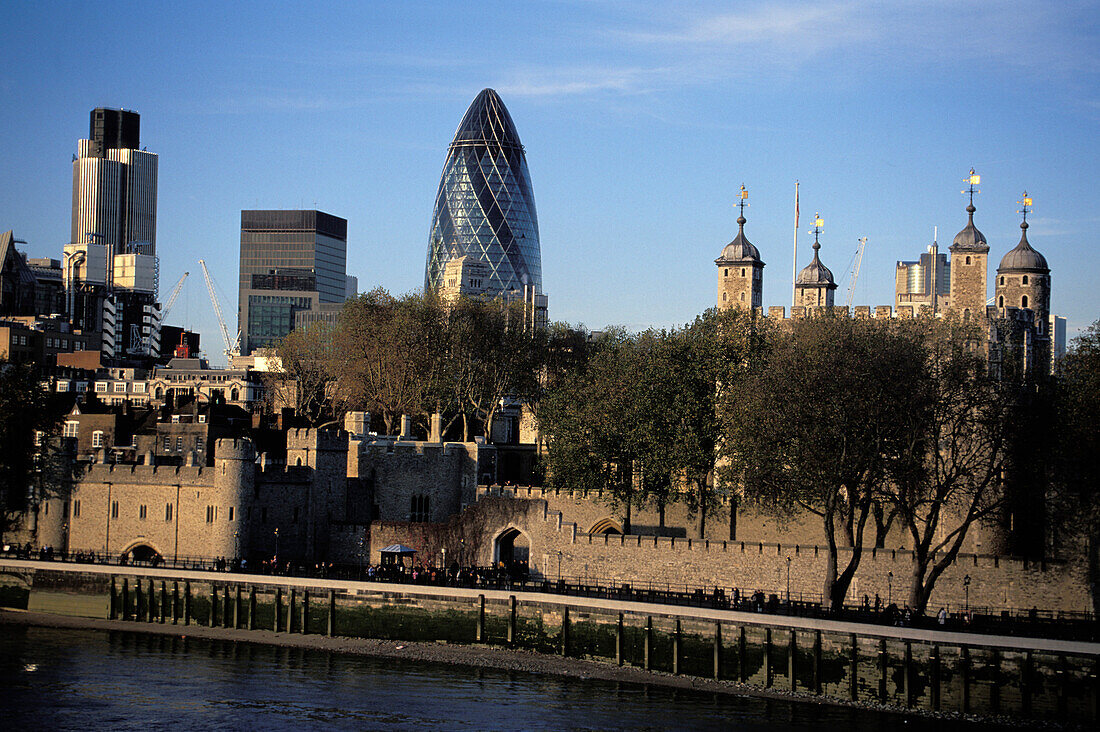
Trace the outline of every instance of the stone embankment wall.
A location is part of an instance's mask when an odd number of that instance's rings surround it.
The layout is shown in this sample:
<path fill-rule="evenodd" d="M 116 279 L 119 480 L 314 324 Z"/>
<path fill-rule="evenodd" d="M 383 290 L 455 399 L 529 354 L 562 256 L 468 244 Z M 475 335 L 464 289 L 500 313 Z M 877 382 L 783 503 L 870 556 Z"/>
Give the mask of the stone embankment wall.
<path fill-rule="evenodd" d="M 118 619 L 120 630 L 141 624 L 197 625 L 406 640 L 501 645 L 678 674 L 720 679 L 848 701 L 891 704 L 898 707 L 1096 724 L 1099 695 L 1095 671 L 1100 659 L 1100 645 L 853 624 L 824 620 L 500 590 L 434 587 L 113 567 L 69 567 L 17 561 L 0 563 L 0 584 L 28 588 L 31 610 Z"/>

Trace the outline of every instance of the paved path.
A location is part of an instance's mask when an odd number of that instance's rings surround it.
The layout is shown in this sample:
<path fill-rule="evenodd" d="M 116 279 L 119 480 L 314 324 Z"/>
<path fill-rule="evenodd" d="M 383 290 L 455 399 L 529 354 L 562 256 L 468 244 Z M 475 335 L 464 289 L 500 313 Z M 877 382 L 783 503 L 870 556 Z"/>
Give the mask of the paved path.
<path fill-rule="evenodd" d="M 856 634 L 862 637 L 885 638 L 925 643 L 1016 651 L 1032 651 L 1057 654 L 1100 656 L 1100 643 L 907 628 L 812 618 L 607 599 L 514 590 L 501 590 L 279 576 L 143 567 L 68 563 L 30 560 L 0 559 L 0 571 L 39 569 L 172 580 L 185 580 L 274 587 L 333 590 L 357 595 L 394 595 L 475 600 L 480 594 L 491 600 L 506 601 L 514 594 L 521 603 L 568 607 L 574 612 L 587 610 L 643 616 L 654 615 L 741 625 L 823 632 L 834 634 Z"/>

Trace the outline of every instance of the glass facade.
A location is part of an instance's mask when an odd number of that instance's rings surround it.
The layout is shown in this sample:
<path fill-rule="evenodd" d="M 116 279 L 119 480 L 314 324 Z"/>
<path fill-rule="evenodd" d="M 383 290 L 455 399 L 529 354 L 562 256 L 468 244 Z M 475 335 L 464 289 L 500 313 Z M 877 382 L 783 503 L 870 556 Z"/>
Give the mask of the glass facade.
<path fill-rule="evenodd" d="M 445 265 L 449 260 L 468 255 L 486 261 L 490 270 L 487 292 L 495 294 L 532 285 L 537 293 L 542 294 L 541 259 L 536 209 L 524 151 L 514 124 L 498 93 L 486 88 L 475 99 L 464 116 L 450 146 L 438 189 L 432 220 L 425 275 L 425 291 L 439 290 L 443 283 Z"/>
<path fill-rule="evenodd" d="M 241 354 L 247 355 L 257 348 L 271 345 L 294 329 L 296 312 L 318 308 L 320 303 L 331 304 L 343 303 L 346 295 L 346 220 L 316 210 L 242 210 L 241 231 L 239 296 L 239 324 L 241 328 Z"/>

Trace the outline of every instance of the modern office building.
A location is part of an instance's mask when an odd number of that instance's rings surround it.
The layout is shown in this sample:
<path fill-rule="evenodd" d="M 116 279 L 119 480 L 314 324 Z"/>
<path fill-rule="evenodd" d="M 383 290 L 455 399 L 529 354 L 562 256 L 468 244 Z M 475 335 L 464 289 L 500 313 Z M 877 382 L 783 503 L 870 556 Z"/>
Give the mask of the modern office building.
<path fill-rule="evenodd" d="M 941 312 L 950 308 L 950 262 L 946 253 L 939 253 L 938 244 L 935 240 L 917 261 L 898 261 L 895 270 L 895 308 L 907 306 L 913 307 L 918 313 L 921 307 L 928 307 L 934 312 Z"/>
<path fill-rule="evenodd" d="M 490 296 L 520 297 L 545 313 L 546 299 L 542 287 L 541 257 L 536 208 L 524 150 L 512 119 L 498 94 L 493 89 L 483 89 L 471 104 L 461 122 L 450 146 L 438 189 L 431 226 L 425 277 L 425 290 L 439 292 L 444 286 L 448 262 L 464 257 L 484 262 L 487 267 L 487 280 L 482 289 Z"/>
<path fill-rule="evenodd" d="M 296 328 L 296 324 L 324 318 L 299 318 L 296 314 L 306 311 L 329 314 L 336 309 L 331 306 L 345 301 L 348 290 L 346 273 L 347 223 L 345 219 L 315 210 L 245 210 L 241 214 L 239 302 L 240 354 L 246 356 L 258 348 L 270 346 Z"/>
<path fill-rule="evenodd" d="M 71 236 L 64 252 L 63 275 L 69 298 L 68 311 L 74 327 L 90 331 L 103 331 L 103 355 L 116 358 L 147 354 L 160 321 L 157 304 L 156 220 L 158 155 L 140 148 L 140 117 L 136 112 L 98 107 L 91 112 L 89 138 L 78 141 L 78 152 L 72 163 L 73 174 Z"/>

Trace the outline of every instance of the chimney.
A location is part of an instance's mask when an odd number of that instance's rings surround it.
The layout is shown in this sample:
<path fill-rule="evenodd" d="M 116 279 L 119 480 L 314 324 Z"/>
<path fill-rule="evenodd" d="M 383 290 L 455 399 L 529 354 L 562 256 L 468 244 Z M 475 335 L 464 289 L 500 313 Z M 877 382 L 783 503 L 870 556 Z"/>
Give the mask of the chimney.
<path fill-rule="evenodd" d="M 412 425 L 412 418 L 406 414 L 401 415 L 401 433 L 399 437 L 399 440 L 405 441 L 414 439 L 411 433 Z"/>
<path fill-rule="evenodd" d="M 431 433 L 429 438 L 429 442 L 438 443 L 442 442 L 442 415 L 437 412 L 431 415 Z"/>

